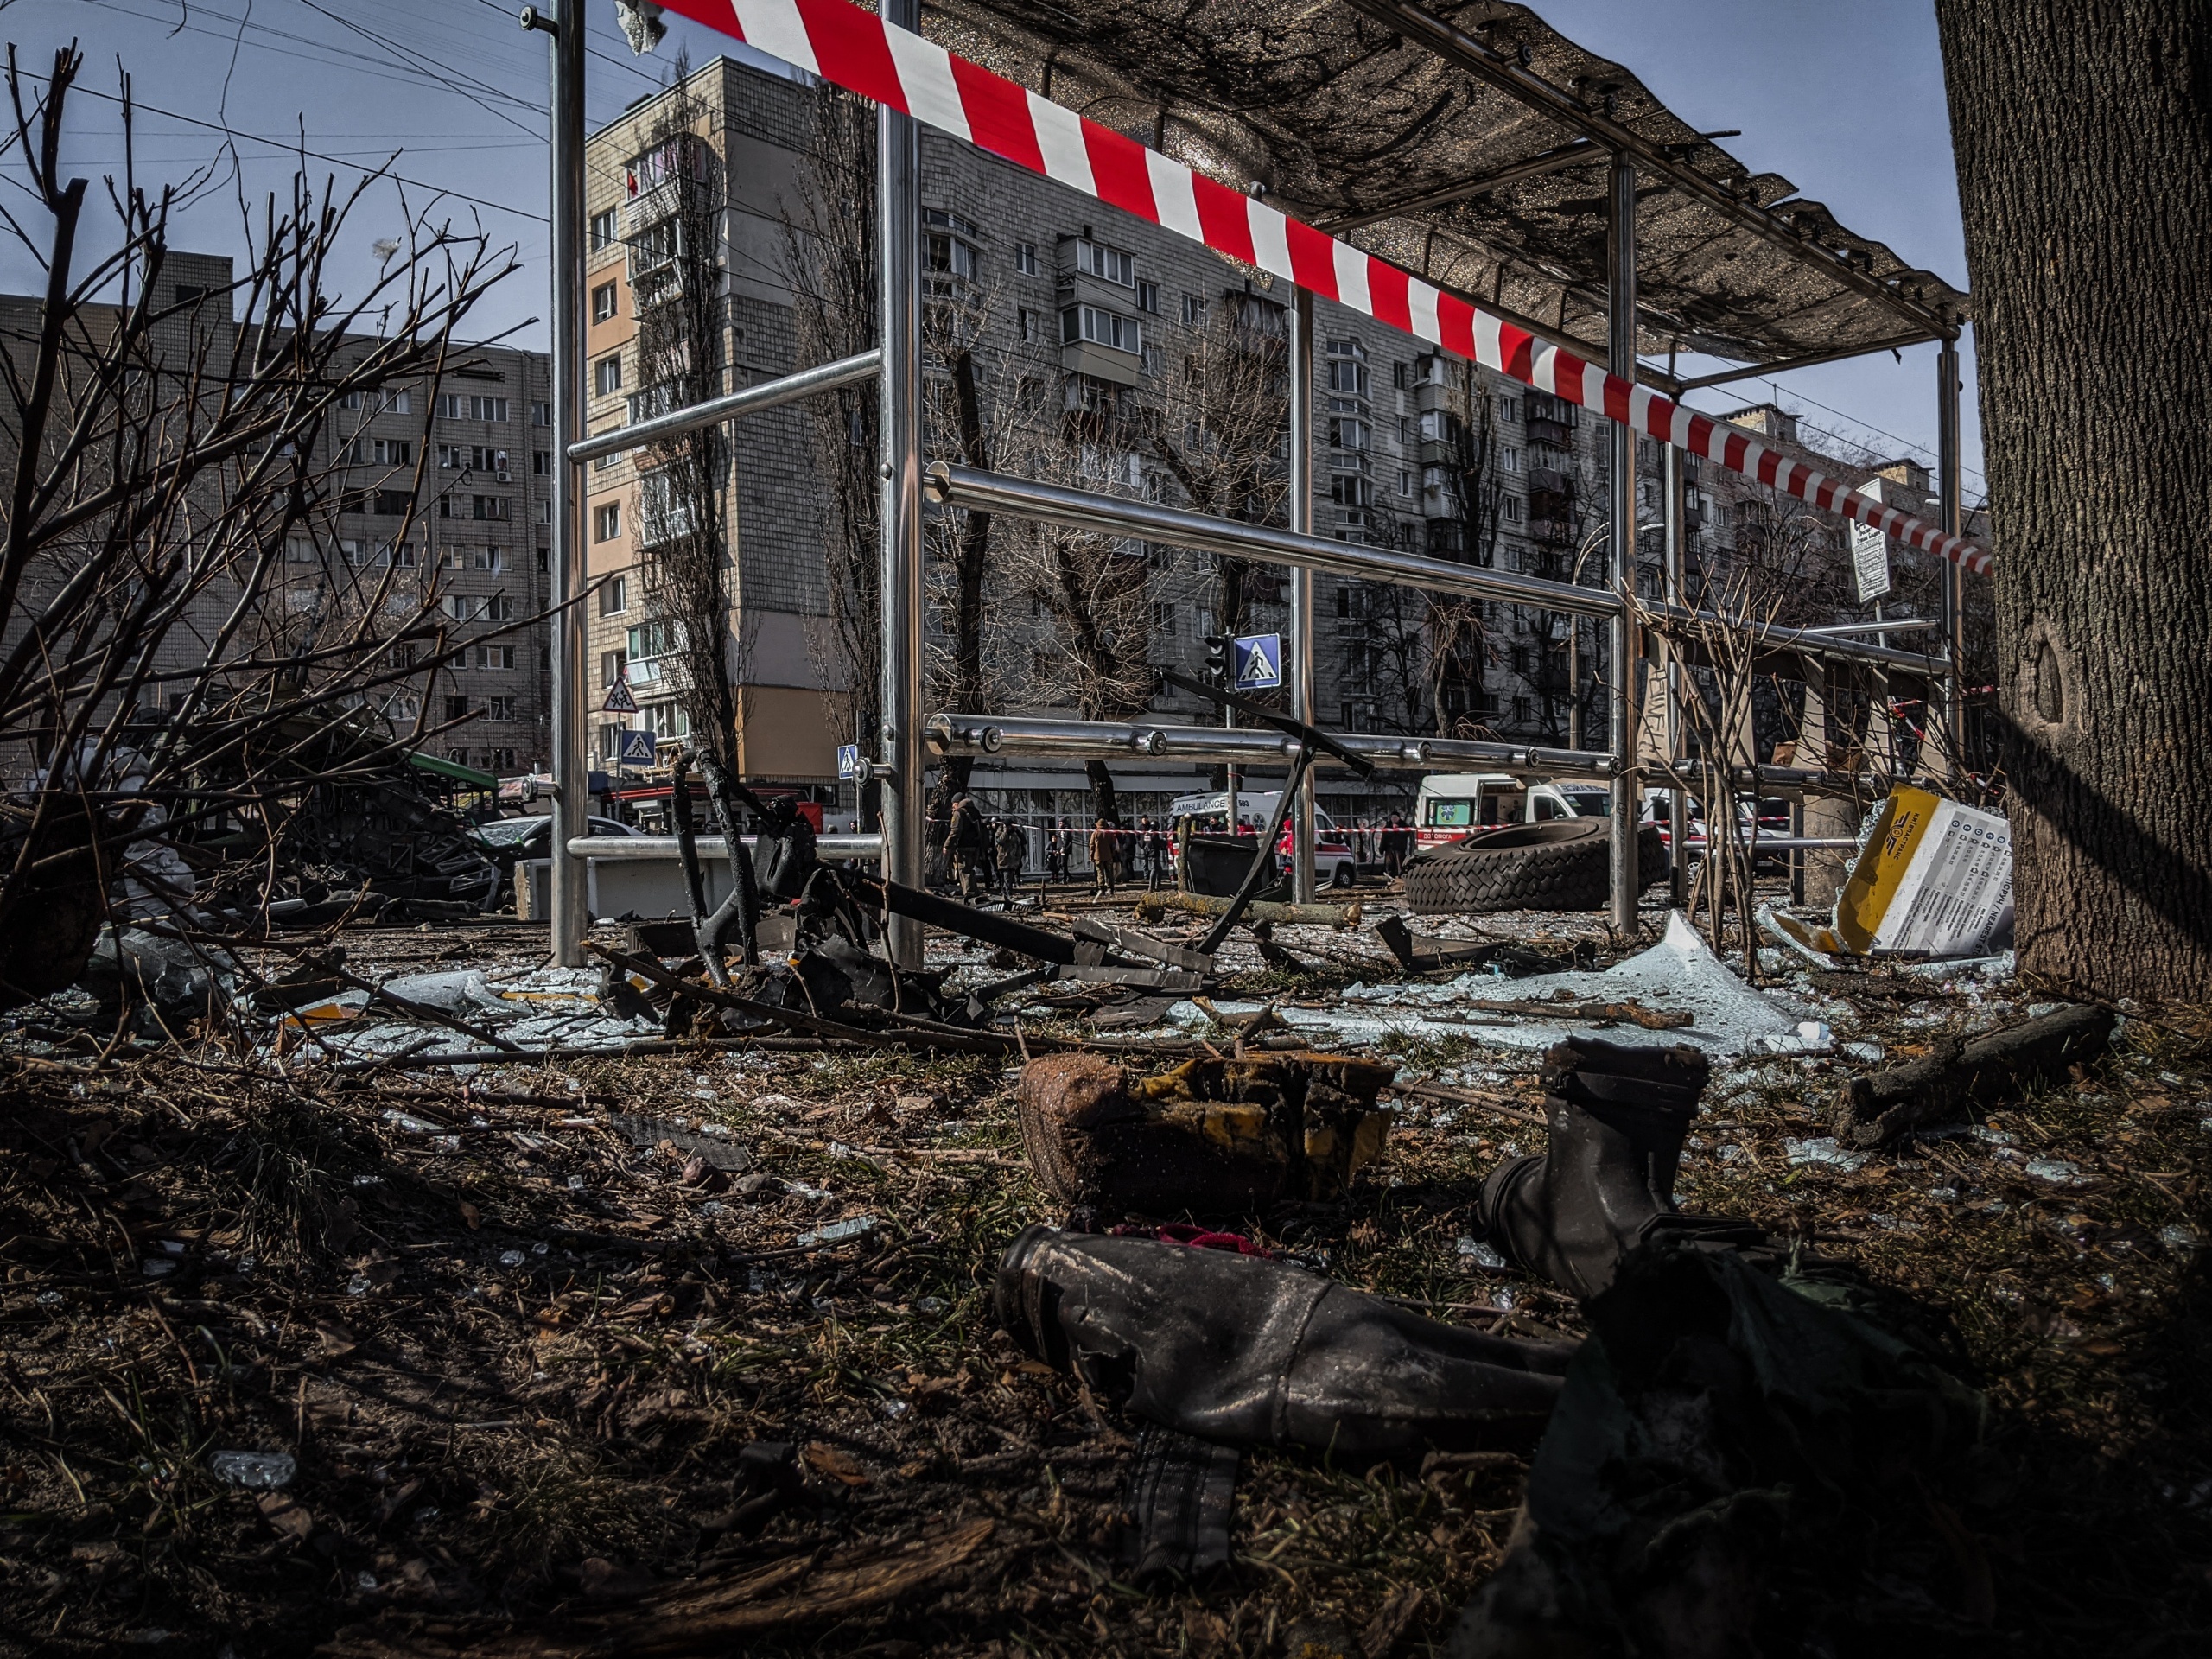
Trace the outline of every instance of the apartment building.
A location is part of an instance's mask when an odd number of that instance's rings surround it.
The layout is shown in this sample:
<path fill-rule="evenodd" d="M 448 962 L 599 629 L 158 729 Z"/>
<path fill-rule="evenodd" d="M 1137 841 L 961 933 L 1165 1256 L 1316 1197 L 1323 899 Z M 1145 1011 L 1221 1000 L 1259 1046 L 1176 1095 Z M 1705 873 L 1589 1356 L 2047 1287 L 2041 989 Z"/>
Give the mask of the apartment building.
<path fill-rule="evenodd" d="M 1285 294 L 1271 278 L 926 129 L 922 140 L 925 298 L 973 358 L 997 423 L 994 465 L 1058 467 L 1060 480 L 1191 505 L 1183 482 L 1141 435 L 1189 415 L 1188 368 L 1227 313 L 1255 338 L 1281 333 Z M 1608 429 L 1572 404 L 1433 351 L 1370 319 L 1324 300 L 1316 308 L 1313 423 L 1316 532 L 1594 585 L 1606 579 Z M 1507 603 L 1466 605 L 1441 629 L 1426 596 L 1382 584 L 1321 579 L 1316 598 L 1318 702 L 1324 721 L 1351 729 L 1481 734 L 1553 744 L 1604 741 L 1604 630 Z M 788 407 L 738 423 L 727 508 L 743 708 L 740 762 L 749 778 L 818 787 L 830 782 L 835 744 L 855 738 L 823 647 L 830 607 L 821 502 L 803 410 Z M 694 70 L 686 83 L 715 175 L 727 183 L 719 257 L 727 292 L 727 385 L 753 384 L 796 368 L 785 224 L 807 178 L 817 93 L 800 81 L 721 60 Z M 589 149 L 591 430 L 605 430 L 656 406 L 636 349 L 638 289 L 665 256 L 668 157 L 652 155 L 664 92 L 594 135 Z M 645 479 L 620 458 L 590 474 L 590 574 L 603 583 L 591 630 L 596 681 L 627 676 L 646 724 L 665 742 L 683 734 L 639 573 Z M 1024 587 L 1018 531 L 1000 527 L 1004 567 L 990 576 L 991 708 L 1036 715 L 1084 713 L 1051 604 Z M 1211 559 L 1131 542 L 1114 588 L 1140 594 L 1147 664 L 1195 673 L 1221 626 Z M 1687 537 L 1692 572 L 1713 578 L 1762 543 L 1757 487 L 1693 462 Z M 975 777 L 1004 810 L 1080 811 L 1081 770 L 1055 762 L 990 760 Z M 1147 762 L 1116 770 L 1130 811 L 1146 811 L 1198 781 L 1193 770 Z M 1243 589 L 1239 631 L 1280 630 L 1288 616 L 1283 572 L 1259 570 Z M 1382 779 L 1366 794 L 1325 776 L 1324 799 L 1347 814 L 1389 804 L 1402 780 Z M 1155 680 L 1147 708 L 1173 717 L 1211 720 L 1211 710 Z M 1658 452 L 1640 455 L 1641 524 L 1658 522 Z M 1662 538 L 1655 527 L 1639 532 L 1640 581 L 1656 591 Z M 596 716 L 594 754 L 613 756 L 624 719 Z M 939 422 L 930 435 L 931 457 L 950 453 L 957 436 Z M 1776 433 L 1788 417 L 1752 410 L 1745 423 Z M 946 380 L 941 352 L 929 365 L 936 392 Z M 1823 619 L 1858 613 L 1846 594 Z M 1902 474 L 1878 488 L 1918 489 Z"/>
<path fill-rule="evenodd" d="M 505 346 L 456 344 L 442 376 L 349 396 L 326 428 L 308 469 L 321 492 L 289 543 L 264 601 L 304 628 L 327 625 L 365 603 L 396 619 L 429 601 L 469 629 L 538 614 L 548 602 L 552 469 L 549 359 Z M 545 628 L 530 627 L 470 650 L 464 662 L 424 665 L 422 676 L 378 689 L 373 698 L 399 733 L 454 725 L 425 741 L 429 752 L 495 775 L 542 768 L 550 762 L 550 661 Z M 236 328 L 231 257 L 174 250 L 164 257 L 158 303 L 199 304 L 161 324 L 156 343 L 166 359 L 181 366 L 194 357 L 194 330 Z M 211 589 L 170 633 L 162 669 L 181 673 L 207 662 L 236 595 Z M 0 296 L 0 326 L 14 340 L 36 338 L 40 296 Z M 168 683 L 156 695 L 174 707 L 184 693 Z"/>

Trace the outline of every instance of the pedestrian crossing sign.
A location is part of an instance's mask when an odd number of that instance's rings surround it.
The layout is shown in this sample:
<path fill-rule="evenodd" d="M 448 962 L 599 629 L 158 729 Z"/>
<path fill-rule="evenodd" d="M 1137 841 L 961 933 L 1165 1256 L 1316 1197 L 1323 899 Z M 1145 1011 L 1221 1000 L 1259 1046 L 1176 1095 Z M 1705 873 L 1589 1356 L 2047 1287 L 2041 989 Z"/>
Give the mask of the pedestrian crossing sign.
<path fill-rule="evenodd" d="M 1278 632 L 1235 637 L 1234 641 L 1234 686 L 1238 690 L 1273 690 L 1283 684 L 1281 639 Z"/>

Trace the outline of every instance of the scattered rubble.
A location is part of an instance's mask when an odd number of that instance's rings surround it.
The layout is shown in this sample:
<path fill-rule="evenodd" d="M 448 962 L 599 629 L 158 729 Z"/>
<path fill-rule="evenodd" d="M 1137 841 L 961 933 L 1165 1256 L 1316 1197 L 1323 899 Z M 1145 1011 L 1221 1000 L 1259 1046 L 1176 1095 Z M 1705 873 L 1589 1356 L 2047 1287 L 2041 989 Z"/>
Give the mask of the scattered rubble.
<path fill-rule="evenodd" d="M 1993 1635 L 2156 1615 L 2183 1627 L 2206 1610 L 2180 1569 L 2144 1591 L 2141 1567 L 2212 1547 L 2186 1496 L 2212 1469 L 2186 1359 L 2212 1150 L 2212 1033 L 2106 1014 L 2110 1045 L 1982 1084 L 1897 1137 L 1861 1146 L 1834 1121 L 1842 1092 L 2055 1010 L 2012 982 L 2004 961 L 1819 966 L 1781 948 L 1724 961 L 1649 910 L 1645 947 L 1623 950 L 1586 916 L 1530 913 L 1411 929 L 1370 891 L 1359 930 L 1259 916 L 1218 944 L 1061 895 L 992 939 L 935 931 L 923 976 L 810 975 L 805 931 L 713 985 L 690 926 L 603 926 L 592 971 L 545 969 L 518 927 L 361 925 L 284 944 L 139 931 L 132 987 L 108 1003 L 72 991 L 16 1011 L 0 1049 L 18 1103 L 0 1133 L 8 1424 L 36 1454 L 9 1462 L 0 1623 L 43 1631 L 76 1608 L 54 1651 L 105 1651 L 144 1628 L 221 1630 L 238 1652 L 698 1651 L 842 1631 L 947 1652 L 1281 1651 L 1291 1626 L 1440 1643 L 1473 1592 L 1510 1557 L 1548 1405 L 1477 1423 L 1460 1389 L 1448 1451 L 1432 1416 L 1375 1417 L 1376 1369 L 1580 1340 L 1599 1320 L 1498 1236 L 1483 1181 L 1552 1142 L 1537 1065 L 1563 1039 L 1696 1052 L 1712 1073 L 1674 1178 L 1684 1209 L 1734 1217 L 1779 1254 L 1847 1260 L 1944 1315 L 2001 1431 L 1989 1445 L 2009 1499 L 1954 1508 L 1986 1573 Z M 1045 1235 L 1057 1273 L 1135 1255 L 1174 1262 L 1257 1320 L 1273 1296 L 1321 1293 L 1338 1332 L 1389 1332 L 1389 1353 L 1342 1338 L 1287 1373 L 1298 1409 L 1238 1452 L 1147 1427 L 1132 1400 L 1203 1405 L 1181 1371 L 1154 1370 L 1141 1395 L 1110 1341 L 1127 1320 L 1086 1287 L 1082 1385 L 1050 1344 L 1029 1353 L 998 1331 L 989 1264 L 1040 1218 L 1115 1230 Z M 1923 1507 L 1863 1567 L 1959 1559 Z M 1092 1078 L 1124 1145 L 1043 1104 L 1052 1078 Z M 1332 1141 L 1283 1081 L 1313 1067 L 1352 1087 Z M 1175 1136 L 1186 1188 L 1133 1186 L 1142 1136 Z M 1306 1451 L 1306 1410 L 1354 1423 L 1377 1458 Z M 188 960 L 206 974 L 177 998 L 153 989 Z M 1652 1405 L 1624 1385 L 1605 1414 Z"/>

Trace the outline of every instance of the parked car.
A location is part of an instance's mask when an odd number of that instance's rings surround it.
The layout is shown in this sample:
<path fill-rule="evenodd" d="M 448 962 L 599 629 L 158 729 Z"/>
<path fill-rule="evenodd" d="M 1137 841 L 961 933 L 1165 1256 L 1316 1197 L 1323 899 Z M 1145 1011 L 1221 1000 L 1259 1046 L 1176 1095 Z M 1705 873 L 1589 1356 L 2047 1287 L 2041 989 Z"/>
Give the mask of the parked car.
<path fill-rule="evenodd" d="M 1357 878 L 1357 853 L 1349 837 L 1338 830 L 1326 812 L 1316 807 L 1315 878 L 1317 884 L 1343 888 L 1353 886 Z M 1228 834 L 1228 798 L 1225 791 L 1175 798 L 1169 805 L 1169 817 L 1175 823 L 1191 818 L 1196 834 Z M 1281 791 L 1237 792 L 1238 834 L 1260 835 L 1272 818 L 1281 798 Z M 1278 844 L 1279 861 L 1287 870 L 1292 850 L 1292 827 L 1287 820 Z"/>
<path fill-rule="evenodd" d="M 550 857 L 552 818 L 549 814 L 490 820 L 474 826 L 475 835 L 501 869 L 499 893 L 487 908 L 497 910 L 511 907 L 514 901 L 513 872 L 518 863 Z M 588 834 L 593 836 L 635 836 L 640 832 L 619 820 L 594 815 L 588 817 Z"/>

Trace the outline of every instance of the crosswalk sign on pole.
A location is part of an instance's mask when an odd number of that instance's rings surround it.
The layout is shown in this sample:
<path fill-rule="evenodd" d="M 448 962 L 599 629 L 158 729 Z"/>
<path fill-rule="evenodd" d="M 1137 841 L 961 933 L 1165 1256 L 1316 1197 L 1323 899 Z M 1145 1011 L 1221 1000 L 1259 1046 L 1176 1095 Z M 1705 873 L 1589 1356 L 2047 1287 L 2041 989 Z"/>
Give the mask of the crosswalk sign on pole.
<path fill-rule="evenodd" d="M 609 685 L 601 709 L 605 713 L 633 714 L 639 712 L 639 706 L 625 677 L 615 680 Z"/>
<path fill-rule="evenodd" d="M 1283 684 L 1281 639 L 1278 632 L 1235 637 L 1234 641 L 1234 688 L 1240 690 L 1274 690 Z"/>
<path fill-rule="evenodd" d="M 625 729 L 619 735 L 618 766 L 650 768 L 654 765 L 656 747 L 654 733 L 645 729 Z"/>

